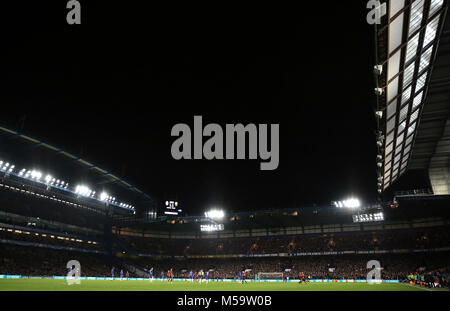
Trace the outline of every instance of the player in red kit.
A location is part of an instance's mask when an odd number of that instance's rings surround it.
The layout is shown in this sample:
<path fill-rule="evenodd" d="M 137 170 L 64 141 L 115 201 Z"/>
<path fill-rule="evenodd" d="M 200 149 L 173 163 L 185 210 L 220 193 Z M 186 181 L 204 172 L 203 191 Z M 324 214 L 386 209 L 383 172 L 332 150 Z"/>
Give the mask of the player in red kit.
<path fill-rule="evenodd" d="M 167 281 L 170 282 L 172 281 L 172 269 L 169 269 L 167 272 Z"/>
<path fill-rule="evenodd" d="M 299 283 L 305 283 L 306 284 L 305 280 L 305 276 L 303 272 L 301 272 L 300 276 L 299 274 L 299 279 L 300 279 Z"/>

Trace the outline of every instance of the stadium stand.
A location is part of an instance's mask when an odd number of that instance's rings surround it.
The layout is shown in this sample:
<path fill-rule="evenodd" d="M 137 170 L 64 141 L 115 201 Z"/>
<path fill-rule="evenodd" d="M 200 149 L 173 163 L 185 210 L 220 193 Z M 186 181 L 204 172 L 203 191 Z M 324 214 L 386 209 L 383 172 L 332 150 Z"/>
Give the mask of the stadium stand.
<path fill-rule="evenodd" d="M 341 256 L 311 256 L 293 257 L 263 258 L 258 257 L 252 258 L 247 257 L 243 258 L 211 259 L 186 259 L 182 260 L 170 259 L 159 260 L 140 258 L 134 260 L 127 259 L 129 264 L 138 265 L 147 269 L 153 267 L 155 271 L 167 271 L 170 267 L 174 269 L 175 277 L 188 278 L 190 271 L 210 270 L 219 272 L 219 277 L 231 279 L 236 278 L 238 272 L 249 269 L 248 274 L 249 279 L 253 278 L 260 272 L 281 272 L 288 268 L 287 276 L 295 280 L 301 272 L 316 279 L 365 279 L 367 274 L 366 262 L 375 258 L 373 255 L 343 255 Z M 376 256 L 383 268 L 382 273 L 382 279 L 393 279 L 406 280 L 408 275 L 417 271 L 422 271 L 426 274 L 444 277 L 447 281 L 450 274 L 450 267 L 448 260 L 449 252 L 433 254 L 431 257 L 427 254 L 384 254 Z M 328 268 L 334 268 L 332 272 Z"/>
<path fill-rule="evenodd" d="M 1 210 L 5 216 L 18 215 L 35 218 L 44 219 L 50 222 L 55 222 L 73 225 L 80 227 L 103 231 L 103 219 L 100 214 L 85 208 L 76 208 L 72 207 L 70 211 L 70 217 L 65 212 L 67 209 L 68 205 L 57 201 L 54 201 L 31 194 L 0 187 L 0 200 Z M 65 210 L 61 208 L 66 207 Z M 57 228 L 60 226 L 54 226 Z"/>
<path fill-rule="evenodd" d="M 31 276 L 63 276 L 67 274 L 66 264 L 70 260 L 77 260 L 82 263 L 81 270 L 81 274 L 85 276 L 110 276 L 111 265 L 106 261 L 101 259 L 98 255 L 82 252 L 59 250 L 52 249 L 45 247 L 35 247 L 6 244 L 2 244 L 0 251 L 0 274 Z"/>
<path fill-rule="evenodd" d="M 176 277 L 187 278 L 190 271 L 209 270 L 220 278 L 234 279 L 239 271 L 246 270 L 248 279 L 252 279 L 260 273 L 275 272 L 295 280 L 301 271 L 312 278 L 343 279 L 365 279 L 368 271 L 366 265 L 369 260 L 380 260 L 383 278 L 406 281 L 411 273 L 420 274 L 448 286 L 450 245 L 450 213 L 447 207 L 450 201 L 448 196 L 420 195 L 403 193 L 391 201 L 366 204 L 355 209 L 338 208 L 332 205 L 319 207 L 315 206 L 278 210 L 259 210 L 251 207 L 248 212 L 229 212 L 221 221 L 225 230 L 202 232 L 200 225 L 209 223 L 207 217 L 199 216 L 157 216 L 152 199 L 130 184 L 74 156 L 67 162 L 66 155 L 59 151 L 53 156 L 64 156 L 63 166 L 81 165 L 95 175 L 98 184 L 111 183 L 121 187 L 125 202 L 138 202 L 136 210 L 60 188 L 54 189 L 49 185 L 24 179 L 6 172 L 0 173 L 0 274 L 49 277 L 67 275 L 66 263 L 70 260 L 78 260 L 81 264 L 81 276 L 104 277 L 111 276 L 111 269 L 130 271 L 130 276 L 147 277 L 152 266 L 155 277 L 172 268 Z M 383 216 L 376 219 L 366 216 L 375 214 Z M 127 197 L 127 190 L 138 197 Z"/>
<path fill-rule="evenodd" d="M 300 252 L 324 252 L 357 250 L 361 251 L 366 250 L 419 249 L 437 248 L 450 246 L 450 228 L 446 226 L 432 229 L 375 231 L 371 232 L 357 232 L 322 234 L 316 234 L 301 236 L 264 237 L 250 238 L 238 238 L 199 240 L 193 239 L 153 239 L 134 237 L 120 237 L 120 239 L 130 250 L 142 253 L 162 255 L 211 255 L 242 254 L 246 255 L 287 253 L 291 255 Z"/>
<path fill-rule="evenodd" d="M 65 263 L 74 258 L 82 263 L 82 275 L 99 277 L 110 276 L 112 266 L 129 271 L 131 276 L 148 277 L 148 268 L 153 267 L 156 274 L 174 268 L 175 277 L 187 278 L 190 271 L 211 270 L 221 278 L 235 279 L 238 271 L 247 270 L 247 276 L 251 279 L 262 272 L 286 272 L 285 276 L 295 280 L 301 271 L 312 278 L 355 279 L 364 279 L 367 273 L 366 262 L 374 258 L 382 262 L 382 278 L 406 280 L 409 274 L 419 272 L 430 278 L 440 279 L 441 284 L 446 284 L 449 276 L 450 228 L 446 219 L 446 213 L 435 214 L 435 218 L 417 218 L 435 210 L 408 211 L 409 215 L 417 215 L 416 220 L 409 219 L 394 225 L 387 222 L 373 230 L 361 226 L 351 231 L 325 232 L 324 226 L 316 233 L 284 234 L 282 230 L 275 235 L 232 237 L 223 238 L 211 236 L 196 237 L 194 233 L 188 233 L 194 238 L 166 237 L 153 237 L 133 225 L 118 227 L 118 222 L 108 235 L 100 224 L 108 224 L 107 216 L 73 207 L 67 207 L 62 211 L 61 202 L 50 202 L 28 195 L 8 192 L 0 201 L 0 237 L 2 257 L 0 274 L 15 274 L 27 276 L 66 275 Z"/>
<path fill-rule="evenodd" d="M 102 250 L 102 247 L 100 243 L 96 241 L 92 241 L 88 238 L 80 236 L 73 236 L 61 235 L 57 233 L 48 231 L 42 231 L 38 232 L 21 230 L 1 227 L 0 223 L 0 240 L 2 241 L 14 243 L 15 242 L 27 242 L 33 244 L 52 245 L 56 245 L 64 247 L 80 248 L 87 249 Z"/>

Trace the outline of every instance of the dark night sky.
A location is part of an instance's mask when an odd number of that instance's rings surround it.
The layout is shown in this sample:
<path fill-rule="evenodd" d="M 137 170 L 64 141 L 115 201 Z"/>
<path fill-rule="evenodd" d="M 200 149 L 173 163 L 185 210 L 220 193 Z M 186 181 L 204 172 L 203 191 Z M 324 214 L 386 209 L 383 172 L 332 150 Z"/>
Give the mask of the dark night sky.
<path fill-rule="evenodd" d="M 123 1 L 119 3 L 82 1 L 82 26 L 68 26 L 65 21 L 65 3 L 40 2 L 7 10 L 2 48 L 6 54 L 2 59 L 0 100 L 3 104 L 0 123 L 53 143 L 115 172 L 150 194 L 162 199 L 177 198 L 189 214 L 197 214 L 214 205 L 230 211 L 272 208 L 284 208 L 326 203 L 353 194 L 368 202 L 376 201 L 375 131 L 372 65 L 374 61 L 373 29 L 365 22 L 367 12 L 364 1 L 303 3 L 300 7 L 281 0 L 270 4 L 221 1 L 153 1 L 145 8 L 138 2 Z M 280 123 L 280 167 L 274 171 L 259 171 L 259 160 L 209 161 L 174 161 L 169 153 L 173 139 L 170 135 L 171 127 L 179 122 L 193 124 L 193 115 L 202 115 L 205 123 Z"/>

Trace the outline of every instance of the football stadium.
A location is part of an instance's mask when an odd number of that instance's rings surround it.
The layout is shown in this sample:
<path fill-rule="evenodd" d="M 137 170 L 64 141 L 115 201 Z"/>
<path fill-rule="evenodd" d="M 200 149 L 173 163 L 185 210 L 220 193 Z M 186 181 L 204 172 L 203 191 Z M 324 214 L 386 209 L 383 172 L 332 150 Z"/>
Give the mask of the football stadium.
<path fill-rule="evenodd" d="M 176 183 L 163 185 L 167 190 L 154 195 L 154 189 L 118 169 L 110 169 L 114 151 L 129 147 L 107 140 L 115 148 L 91 158 L 89 152 L 75 152 L 69 143 L 63 146 L 49 134 L 9 123 L 0 124 L 0 291 L 349 291 L 397 291 L 438 292 L 450 290 L 450 26 L 449 0 L 385 0 L 376 7 L 381 22 L 372 27 L 373 59 L 370 54 L 371 67 L 363 68 L 374 80 L 369 96 L 373 101 L 373 124 L 366 124 L 367 132 L 375 133 L 371 141 L 370 160 L 358 155 L 351 160 L 365 162 L 374 170 L 373 178 L 366 181 L 374 186 L 375 199 L 361 199 L 355 191 L 322 203 L 327 188 L 313 190 L 312 182 L 305 182 L 303 195 L 311 191 L 319 203 L 279 204 L 267 207 L 262 203 L 237 209 L 225 204 L 209 204 L 210 208 L 190 209 Z M 186 185 L 197 185 L 198 172 L 185 179 L 177 174 L 173 179 L 183 179 Z M 70 142 L 72 133 L 48 124 L 49 132 L 63 132 L 64 140 Z M 166 180 L 163 167 L 159 175 L 148 172 L 148 179 Z M 248 197 L 247 203 L 256 198 L 255 192 L 241 191 L 237 196 Z M 158 153 L 150 137 L 148 141 L 135 140 Z M 321 178 L 323 185 L 333 179 L 332 172 Z M 134 164 L 145 174 L 145 160 Z M 123 128 L 126 137 L 133 141 L 131 129 Z M 83 138 L 95 140 L 95 135 L 86 131 Z M 115 120 L 110 127 L 119 128 L 122 120 Z M 429 187 L 416 187 L 413 178 Z M 130 153 L 138 154 L 141 150 L 133 149 Z M 263 198 L 265 190 L 258 190 Z M 101 118 L 101 113 L 91 118 Z"/>

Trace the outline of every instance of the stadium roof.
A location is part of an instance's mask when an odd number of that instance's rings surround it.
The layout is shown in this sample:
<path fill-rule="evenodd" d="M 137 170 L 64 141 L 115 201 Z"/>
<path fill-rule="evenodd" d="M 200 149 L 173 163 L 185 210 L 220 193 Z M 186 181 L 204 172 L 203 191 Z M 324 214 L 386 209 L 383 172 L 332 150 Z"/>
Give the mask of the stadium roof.
<path fill-rule="evenodd" d="M 436 58 L 429 83 L 426 103 L 423 109 L 414 145 L 412 149 L 411 157 L 408 169 L 423 169 L 439 167 L 448 167 L 450 163 L 450 124 L 449 120 L 450 116 L 450 22 L 447 17 L 440 40 Z"/>
<path fill-rule="evenodd" d="M 3 145 L 3 151 L 15 159 L 15 157 L 23 156 L 25 153 L 34 155 L 31 157 L 29 156 L 19 164 L 26 165 L 33 165 L 26 161 L 30 159 L 35 160 L 38 154 L 43 153 L 43 157 L 48 161 L 51 155 L 51 159 L 50 166 L 57 166 L 45 168 L 54 170 L 61 174 L 66 171 L 71 180 L 81 179 L 88 180 L 97 187 L 105 187 L 114 188 L 114 194 L 125 196 L 127 194 L 135 193 L 134 200 L 138 203 L 154 203 L 155 199 L 129 182 L 109 171 L 98 166 L 98 165 L 84 159 L 79 156 L 48 143 L 0 125 L 0 144 Z M 80 170 L 74 169 L 74 164 L 83 169 Z M 39 166 L 46 166 L 43 162 Z M 117 190 L 122 193 L 116 194 Z M 121 187 L 121 191 L 116 186 Z M 22 147 L 25 143 L 26 147 Z"/>
<path fill-rule="evenodd" d="M 380 213 L 384 214 L 384 219 L 372 222 L 373 226 L 383 226 L 385 220 L 391 224 L 413 219 L 422 220 L 436 217 L 450 220 L 450 211 L 447 207 L 450 200 L 450 195 L 434 196 L 406 196 L 397 198 L 397 204 L 387 202 L 365 205 L 358 209 L 329 207 L 313 207 L 292 209 L 257 211 L 228 214 L 222 219 L 216 221 L 224 225 L 224 230 L 229 231 L 255 229 L 288 228 L 302 226 L 329 226 L 341 224 L 351 224 L 359 226 L 353 219 L 354 215 L 363 216 L 369 214 Z M 200 231 L 200 225 L 210 223 L 206 217 L 200 216 L 192 216 L 190 217 L 162 217 L 146 223 L 120 224 L 116 227 L 143 232 L 159 232 L 163 231 L 174 232 L 185 232 Z M 391 228 L 386 225 L 386 229 Z"/>
<path fill-rule="evenodd" d="M 448 142 L 445 148 L 446 126 L 449 113 L 448 89 L 449 83 L 448 56 L 448 0 L 387 0 L 387 13 L 376 27 L 376 63 L 383 66 L 381 73 L 376 73 L 377 93 L 377 112 L 382 112 L 377 135 L 379 150 L 378 164 L 379 168 L 379 192 L 386 190 L 392 183 L 408 169 L 426 168 L 442 160 L 440 154 L 448 152 Z M 446 88 L 447 94 L 443 93 Z"/>

